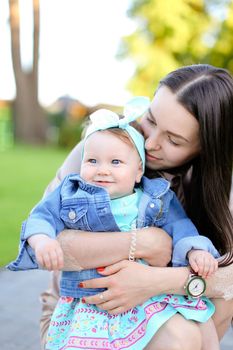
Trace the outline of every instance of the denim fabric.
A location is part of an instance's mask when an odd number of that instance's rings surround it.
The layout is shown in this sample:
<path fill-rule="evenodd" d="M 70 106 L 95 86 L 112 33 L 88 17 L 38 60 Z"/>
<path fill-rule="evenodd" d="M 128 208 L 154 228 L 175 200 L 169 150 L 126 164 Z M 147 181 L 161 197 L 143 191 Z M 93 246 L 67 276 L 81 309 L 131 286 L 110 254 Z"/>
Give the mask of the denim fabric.
<path fill-rule="evenodd" d="M 16 260 L 11 263 L 6 267 L 13 271 L 39 268 L 35 256 L 34 252 L 27 243 L 27 239 L 31 236 L 42 232 L 53 238 L 66 228 L 80 230 L 97 232 L 120 231 L 116 223 L 110 207 L 110 197 L 104 188 L 84 182 L 78 174 L 67 176 L 58 188 L 42 200 L 38 204 L 32 211 L 29 217 L 23 224 L 20 237 L 20 241 L 19 254 Z M 218 253 L 208 238 L 199 235 L 191 220 L 187 218 L 186 214 L 174 193 L 169 188 L 169 182 L 161 178 L 153 179 L 149 179 L 143 176 L 141 184 L 143 191 L 139 205 L 139 209 L 137 223 L 137 227 L 140 228 L 147 226 L 155 226 L 163 228 L 173 238 L 173 254 L 172 263 L 176 266 L 181 266 L 187 264 L 186 256 L 188 251 L 193 248 L 206 250 L 218 257 Z M 62 273 L 60 292 L 62 296 L 69 296 L 77 298 L 98 293 L 104 289 L 83 289 L 78 287 L 80 282 L 89 279 L 101 277 L 95 269 L 90 269 L 77 272 L 71 272 L 67 271 Z"/>

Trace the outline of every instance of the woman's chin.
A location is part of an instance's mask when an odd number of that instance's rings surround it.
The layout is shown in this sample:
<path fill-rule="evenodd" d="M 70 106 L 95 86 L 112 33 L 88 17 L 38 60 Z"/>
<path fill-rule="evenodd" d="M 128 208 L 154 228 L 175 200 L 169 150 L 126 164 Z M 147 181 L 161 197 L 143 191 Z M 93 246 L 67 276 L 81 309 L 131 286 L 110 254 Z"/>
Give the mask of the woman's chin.
<path fill-rule="evenodd" d="M 165 166 L 161 161 L 153 161 L 155 160 L 151 161 L 147 160 L 146 162 L 146 166 L 148 169 L 155 170 L 161 170 L 165 168 L 166 168 L 166 164 Z"/>

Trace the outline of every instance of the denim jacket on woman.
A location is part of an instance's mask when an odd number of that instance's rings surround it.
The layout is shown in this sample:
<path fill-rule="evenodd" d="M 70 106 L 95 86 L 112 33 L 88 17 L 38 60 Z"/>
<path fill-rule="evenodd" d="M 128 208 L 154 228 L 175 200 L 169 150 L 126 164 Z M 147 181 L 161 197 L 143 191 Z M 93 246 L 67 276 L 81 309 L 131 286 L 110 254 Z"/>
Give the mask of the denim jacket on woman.
<path fill-rule="evenodd" d="M 37 205 L 32 211 L 28 219 L 23 223 L 21 231 L 19 253 L 17 259 L 8 265 L 8 269 L 16 271 L 20 270 L 35 269 L 39 268 L 35 256 L 33 249 L 29 246 L 27 239 L 31 236 L 39 233 L 43 233 L 54 239 L 63 230 L 68 228 L 78 230 L 98 232 L 116 232 L 120 230 L 116 223 L 110 207 L 110 199 L 109 195 L 105 189 L 85 182 L 79 175 L 75 174 L 66 177 L 57 189 L 56 189 L 41 201 Z M 138 228 L 149 226 L 161 227 L 172 237 L 173 243 L 173 253 L 172 262 L 173 266 L 183 266 L 188 264 L 186 257 L 189 250 L 194 249 L 200 249 L 208 251 L 216 257 L 220 256 L 209 239 L 198 234 L 197 230 L 191 221 L 186 215 L 174 192 L 169 189 L 170 183 L 162 178 L 150 179 L 143 177 L 141 183 L 141 187 L 143 191 L 139 205 L 137 223 Z M 81 281 L 101 277 L 95 269 L 89 269 L 80 271 L 68 271 L 62 272 L 60 291 L 60 295 L 79 298 L 84 296 L 93 295 L 105 289 L 83 289 L 78 286 Z"/>

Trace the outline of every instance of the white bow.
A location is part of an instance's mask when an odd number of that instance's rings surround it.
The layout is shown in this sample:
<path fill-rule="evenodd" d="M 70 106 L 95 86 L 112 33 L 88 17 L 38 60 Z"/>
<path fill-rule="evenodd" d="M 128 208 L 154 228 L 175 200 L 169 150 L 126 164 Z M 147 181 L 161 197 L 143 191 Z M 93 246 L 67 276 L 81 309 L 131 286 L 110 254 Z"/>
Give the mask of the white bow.
<path fill-rule="evenodd" d="M 117 113 L 111 111 L 106 109 L 100 109 L 90 115 L 91 124 L 88 129 L 88 134 L 92 133 L 95 130 L 100 130 L 107 129 L 113 127 L 118 127 L 123 128 L 131 122 L 135 120 L 139 117 L 148 109 L 150 102 L 149 97 L 136 97 L 132 99 L 125 105 L 123 113 L 124 117 L 120 119 Z"/>

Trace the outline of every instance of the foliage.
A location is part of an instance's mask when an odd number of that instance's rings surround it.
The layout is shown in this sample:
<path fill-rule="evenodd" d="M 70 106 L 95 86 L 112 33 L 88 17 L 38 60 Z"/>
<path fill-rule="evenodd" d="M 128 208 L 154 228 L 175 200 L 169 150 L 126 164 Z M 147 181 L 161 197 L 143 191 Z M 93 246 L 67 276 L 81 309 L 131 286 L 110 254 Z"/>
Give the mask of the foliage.
<path fill-rule="evenodd" d="M 0 172 L 0 211 L 1 215 L 0 226 L 0 266 L 4 266 L 8 262 L 16 257 L 17 253 L 21 223 L 27 216 L 31 209 L 41 197 L 46 186 L 54 176 L 57 169 L 62 163 L 67 153 L 63 150 L 59 149 L 44 147 L 39 148 L 22 146 L 18 146 L 0 153 L 1 167 L 5 170 Z"/>
<path fill-rule="evenodd" d="M 81 121 L 65 120 L 61 125 L 59 129 L 58 141 L 58 145 L 65 148 L 71 149 L 80 141 L 83 129 L 83 122 Z"/>
<path fill-rule="evenodd" d="M 11 110 L 9 106 L 8 105 L 2 106 L 0 104 L 0 152 L 10 147 L 12 147 L 13 143 L 13 132 L 12 119 Z"/>
<path fill-rule="evenodd" d="M 128 55 L 134 60 L 136 68 L 134 77 L 129 81 L 129 89 L 135 94 L 152 96 L 156 86 L 161 78 L 170 71 L 184 65 L 206 62 L 214 63 L 223 66 L 232 64 L 230 52 L 232 51 L 232 0 L 231 3 L 231 10 L 224 22 L 220 19 L 213 15 L 213 10 L 217 5 L 217 0 L 137 0 L 133 0 L 129 11 L 129 15 L 137 24 L 137 29 L 131 34 L 123 39 L 119 55 L 124 56 Z M 229 6 L 228 1 L 224 0 L 225 7 Z M 227 57 L 224 58 L 224 50 Z M 227 58 L 231 62 L 227 62 Z"/>
<path fill-rule="evenodd" d="M 229 3 L 226 9 L 225 17 L 220 21 L 218 26 L 213 34 L 214 38 L 214 43 L 206 56 L 206 60 L 210 63 L 214 65 L 226 68 L 232 72 L 233 72 L 233 14 L 233 1 L 228 1 Z"/>

